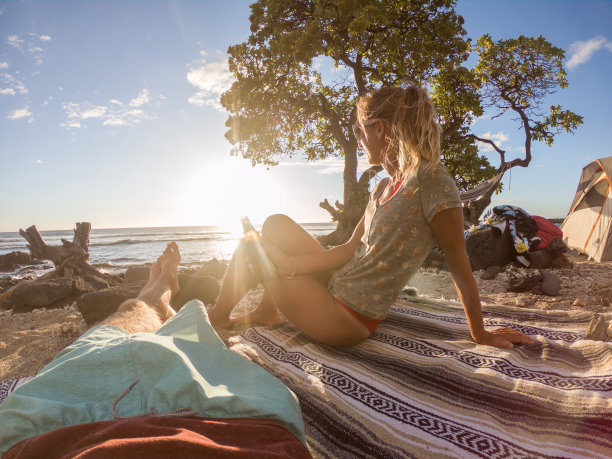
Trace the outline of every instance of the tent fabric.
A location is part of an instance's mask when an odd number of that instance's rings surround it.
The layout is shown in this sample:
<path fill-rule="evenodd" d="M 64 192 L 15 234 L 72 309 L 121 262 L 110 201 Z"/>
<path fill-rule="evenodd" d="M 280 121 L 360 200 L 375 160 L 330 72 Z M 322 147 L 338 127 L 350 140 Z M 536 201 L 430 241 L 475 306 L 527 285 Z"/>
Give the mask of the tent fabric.
<path fill-rule="evenodd" d="M 563 240 L 568 246 L 585 254 L 595 261 L 603 261 L 612 260 L 612 156 L 596 160 L 584 167 L 580 179 L 575 196 L 568 214 L 561 227 L 564 234 Z"/>

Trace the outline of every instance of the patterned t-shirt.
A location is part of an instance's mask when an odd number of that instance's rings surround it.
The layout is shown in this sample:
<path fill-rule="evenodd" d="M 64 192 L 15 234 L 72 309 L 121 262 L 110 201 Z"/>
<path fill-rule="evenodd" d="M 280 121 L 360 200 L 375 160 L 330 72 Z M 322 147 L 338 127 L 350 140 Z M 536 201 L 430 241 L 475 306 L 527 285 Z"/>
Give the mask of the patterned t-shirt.
<path fill-rule="evenodd" d="M 329 289 L 333 296 L 352 309 L 365 316 L 375 319 L 381 319 L 385 317 L 390 307 L 434 246 L 435 236 L 429 225 L 434 215 L 444 209 L 461 207 L 461 203 L 455 183 L 442 164 L 421 164 L 409 173 L 396 193 L 384 203 L 379 204 L 378 200 L 389 180 L 384 178 L 372 192 L 365 213 L 365 229 L 361 244 L 350 261 L 334 273 L 329 283 Z"/>

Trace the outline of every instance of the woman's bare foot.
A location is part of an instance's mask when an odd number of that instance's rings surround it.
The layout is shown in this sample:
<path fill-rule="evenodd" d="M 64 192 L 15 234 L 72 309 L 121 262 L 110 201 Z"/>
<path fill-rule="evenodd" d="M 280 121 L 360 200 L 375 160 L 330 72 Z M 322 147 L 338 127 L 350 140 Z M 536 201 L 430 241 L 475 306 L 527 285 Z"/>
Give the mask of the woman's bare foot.
<path fill-rule="evenodd" d="M 229 319 L 231 328 L 248 328 L 256 326 L 271 326 L 281 324 L 281 319 L 276 308 L 273 306 L 271 307 L 259 305 L 256 309 L 244 315 Z"/>
<path fill-rule="evenodd" d="M 138 297 L 156 311 L 163 322 L 175 314 L 169 304 L 171 296 L 177 293 L 179 289 L 178 278 L 178 268 L 181 258 L 178 246 L 175 242 L 167 244 L 167 247 L 154 266 L 159 265 L 160 271 L 155 280 L 142 290 Z"/>

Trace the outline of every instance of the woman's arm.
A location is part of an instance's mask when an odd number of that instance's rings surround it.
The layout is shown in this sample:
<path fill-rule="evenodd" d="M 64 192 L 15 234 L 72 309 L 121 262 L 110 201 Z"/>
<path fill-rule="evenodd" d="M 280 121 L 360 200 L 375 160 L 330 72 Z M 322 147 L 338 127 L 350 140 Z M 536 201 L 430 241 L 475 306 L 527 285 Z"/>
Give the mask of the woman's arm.
<path fill-rule="evenodd" d="M 264 248 L 274 263 L 279 276 L 286 276 L 292 274 L 296 275 L 338 269 L 351 260 L 356 250 L 361 243 L 361 238 L 364 233 L 364 216 L 356 226 L 350 239 L 346 243 L 318 253 L 305 254 L 291 257 L 286 255 L 277 247 L 268 243 L 264 243 Z"/>
<path fill-rule="evenodd" d="M 461 208 L 453 208 L 441 211 L 434 216 L 430 225 L 444 253 L 446 262 L 451 272 L 468 321 L 471 335 L 477 343 L 501 347 L 512 348 L 514 343 L 533 343 L 532 339 L 526 335 L 510 328 L 502 328 L 489 331 L 484 330 L 480 300 L 476 284 L 466 252 L 463 228 L 463 217 Z"/>

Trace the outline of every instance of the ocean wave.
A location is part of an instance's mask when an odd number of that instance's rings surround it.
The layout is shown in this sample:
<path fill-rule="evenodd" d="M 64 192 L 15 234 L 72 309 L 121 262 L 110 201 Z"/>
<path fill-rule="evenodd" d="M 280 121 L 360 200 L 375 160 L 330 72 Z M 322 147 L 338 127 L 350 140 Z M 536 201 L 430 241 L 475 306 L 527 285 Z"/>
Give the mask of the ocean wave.
<path fill-rule="evenodd" d="M 173 241 L 178 243 L 183 242 L 194 242 L 205 241 L 218 240 L 219 238 L 215 236 L 202 236 L 204 237 L 184 238 L 179 238 L 167 237 L 156 239 L 124 239 L 116 241 L 108 242 L 100 242 L 96 241 L 90 242 L 89 246 L 92 247 L 111 246 L 124 245 L 141 244 L 162 243 L 173 242 Z"/>

